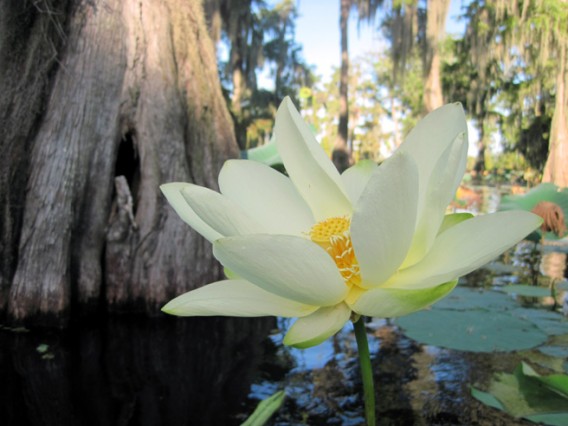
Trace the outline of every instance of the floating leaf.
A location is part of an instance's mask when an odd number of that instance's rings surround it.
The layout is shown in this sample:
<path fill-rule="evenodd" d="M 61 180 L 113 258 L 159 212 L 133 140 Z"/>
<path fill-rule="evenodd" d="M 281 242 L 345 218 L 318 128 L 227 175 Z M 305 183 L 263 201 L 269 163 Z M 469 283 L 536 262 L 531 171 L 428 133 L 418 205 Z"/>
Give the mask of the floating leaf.
<path fill-rule="evenodd" d="M 526 320 L 532 323 L 549 336 L 568 334 L 568 320 L 560 314 L 549 310 L 529 308 L 522 308 L 518 307 L 511 312 L 513 315 Z"/>
<path fill-rule="evenodd" d="M 435 309 L 442 309 L 465 310 L 474 309 L 503 310 L 513 309 L 519 305 L 507 295 L 496 291 L 463 287 L 458 286 L 451 294 L 434 305 Z"/>
<path fill-rule="evenodd" d="M 422 343 L 453 349 L 478 352 L 488 352 L 509 351 L 527 349 L 540 345 L 547 340 L 547 335 L 527 320 L 514 316 L 507 312 L 479 310 L 458 311 L 442 309 L 433 309 L 429 311 L 423 311 L 397 319 L 397 323 L 403 328 L 407 336 Z"/>
<path fill-rule="evenodd" d="M 513 294 L 521 296 L 534 297 L 547 297 L 551 296 L 551 291 L 549 288 L 537 286 L 527 285 L 506 285 L 508 286 L 501 287 L 500 290 L 506 293 Z"/>
<path fill-rule="evenodd" d="M 45 354 L 49 349 L 49 345 L 45 344 L 41 344 L 36 347 L 36 351 L 41 354 Z"/>
<path fill-rule="evenodd" d="M 285 397 L 285 391 L 279 391 L 259 403 L 257 407 L 250 417 L 240 426 L 261 426 L 265 424 L 276 411 L 280 408 L 284 401 Z"/>

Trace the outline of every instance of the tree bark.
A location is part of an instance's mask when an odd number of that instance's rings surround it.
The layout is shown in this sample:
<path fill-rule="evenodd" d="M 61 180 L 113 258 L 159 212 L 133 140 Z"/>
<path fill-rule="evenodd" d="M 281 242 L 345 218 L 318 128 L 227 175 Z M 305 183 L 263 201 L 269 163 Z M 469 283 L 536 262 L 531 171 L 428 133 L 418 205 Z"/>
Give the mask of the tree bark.
<path fill-rule="evenodd" d="M 341 62 L 339 88 L 340 104 L 338 131 L 337 137 L 332 154 L 332 159 L 337 169 L 341 172 L 348 168 L 351 162 L 350 151 L 348 145 L 348 119 L 349 115 L 348 102 L 348 88 L 349 66 L 348 43 L 348 23 L 351 5 L 351 0 L 340 0 L 340 36 Z"/>
<path fill-rule="evenodd" d="M 487 133 L 485 130 L 485 123 L 483 118 L 479 118 L 478 122 L 479 138 L 477 146 L 478 151 L 475 162 L 474 166 L 475 176 L 475 182 L 480 183 L 483 178 L 483 174 L 486 169 L 485 159 L 485 155 L 487 144 Z"/>
<path fill-rule="evenodd" d="M 445 24 L 450 4 L 450 0 L 428 0 L 427 9 L 427 21 L 424 60 L 424 93 L 423 100 L 426 113 L 430 112 L 437 108 L 441 107 L 444 103 L 441 81 L 441 69 L 439 47 L 445 33 Z"/>
<path fill-rule="evenodd" d="M 555 108 L 551 125 L 548 156 L 543 173 L 543 182 L 551 182 L 560 187 L 568 187 L 568 77 L 567 54 L 568 46 L 565 45 L 560 48 L 560 60 L 556 80 L 556 87 Z"/>
<path fill-rule="evenodd" d="M 53 46 L 55 58 L 41 74 L 18 75 L 17 70 L 1 74 L 0 85 L 30 87 L 34 78 L 46 80 L 42 96 L 23 101 L 36 106 L 38 111 L 29 130 L 20 139 L 25 139 L 24 153 L 15 165 L 2 163 L 2 176 L 19 176 L 15 183 L 2 180 L 0 190 L 3 199 L 13 197 L 10 221 L 21 223 L 21 227 L 2 227 L 11 231 L 1 236 L 3 249 L 11 260 L 4 269 L 2 287 L 9 290 L 8 314 L 12 321 L 62 325 L 68 320 L 72 301 L 81 313 L 96 309 L 105 297 L 111 310 L 133 310 L 155 314 L 161 304 L 178 294 L 220 277 L 221 271 L 212 257 L 208 243 L 187 227 L 167 204 L 157 189 L 161 183 L 184 180 L 216 189 L 216 176 L 224 160 L 237 155 L 235 138 L 218 79 L 214 47 L 208 35 L 200 2 L 176 0 L 139 2 L 134 0 L 54 1 L 22 5 L 17 2 L 4 2 L 0 9 L 0 16 L 19 14 L 14 25 L 22 25 L 32 14 L 47 27 L 55 15 L 62 22 L 51 31 L 59 31 L 59 45 Z M 15 134 L 17 114 L 7 109 L 1 123 L 8 138 L 2 141 L 11 148 L 21 142 Z M 41 44 L 46 32 L 38 30 L 21 51 L 23 65 L 34 58 L 33 44 Z M 0 58 L 9 57 L 12 47 L 2 44 Z M 9 102 L 18 103 L 18 93 L 9 93 Z M 131 199 L 128 221 L 124 220 L 129 195 Z M 4 24 L 0 29 L 0 40 L 8 29 Z"/>

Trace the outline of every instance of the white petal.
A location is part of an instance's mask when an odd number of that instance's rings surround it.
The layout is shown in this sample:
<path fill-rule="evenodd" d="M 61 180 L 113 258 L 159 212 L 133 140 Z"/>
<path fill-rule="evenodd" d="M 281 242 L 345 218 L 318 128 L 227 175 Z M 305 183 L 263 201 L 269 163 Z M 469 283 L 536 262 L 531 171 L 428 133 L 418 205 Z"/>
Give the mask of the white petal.
<path fill-rule="evenodd" d="M 464 112 L 462 106 L 458 103 L 446 105 L 433 111 L 421 120 L 409 134 L 399 149 L 412 155 L 417 163 L 421 182 L 428 182 L 431 174 L 443 152 L 453 143 L 458 135 L 465 134 L 465 142 L 467 145 L 467 125 Z"/>
<path fill-rule="evenodd" d="M 378 165 L 372 160 L 363 160 L 358 162 L 353 166 L 344 171 L 341 175 L 342 180 L 346 189 L 348 195 L 353 205 L 355 205 L 373 173 L 377 169 Z"/>
<path fill-rule="evenodd" d="M 335 306 L 322 308 L 310 315 L 298 319 L 289 330 L 286 335 L 283 342 L 286 345 L 302 348 L 312 347 L 321 343 L 342 329 L 342 328 L 349 319 L 351 314 L 351 310 L 343 302 Z"/>
<path fill-rule="evenodd" d="M 172 300 L 161 309 L 166 313 L 179 316 L 238 316 L 249 317 L 268 316 L 299 317 L 311 314 L 318 308 L 302 304 L 272 294 L 244 280 L 225 280 L 216 282 L 186 293 Z"/>
<path fill-rule="evenodd" d="M 290 99 L 286 97 L 281 104 L 277 112 L 275 124 L 276 145 L 285 167 L 292 181 L 313 212 L 316 221 L 320 221 L 333 216 L 350 216 L 352 209 L 351 204 L 342 186 L 340 175 L 327 155 L 318 143 L 310 129 L 303 120 Z"/>
<path fill-rule="evenodd" d="M 465 169 L 465 164 L 467 149 L 467 125 L 464 112 L 460 103 L 446 105 L 433 111 L 421 120 L 409 134 L 399 149 L 411 155 L 417 163 L 421 185 L 418 200 L 418 219 L 431 214 L 424 211 L 434 182 L 431 181 L 431 176 L 434 171 L 446 172 L 439 169 L 439 162 L 445 151 L 459 139 L 463 138 L 464 152 L 462 159 L 463 163 L 459 163 L 458 170 Z M 463 176 L 463 172 L 456 171 L 454 176 L 450 178 L 451 185 L 457 185 Z M 458 154 L 462 155 L 460 150 L 457 150 Z M 404 262 L 408 265 L 412 262 Z M 425 217 L 424 221 L 429 220 Z"/>
<path fill-rule="evenodd" d="M 269 167 L 253 161 L 243 160 L 228 160 L 224 165 L 219 176 L 219 184 L 222 194 L 236 203 L 270 233 L 291 234 L 300 235 L 310 229 L 314 223 L 313 216 L 309 208 L 295 188 L 289 178 Z"/>
<path fill-rule="evenodd" d="M 183 221 L 187 223 L 206 239 L 211 242 L 223 236 L 219 232 L 215 230 L 201 219 L 189 205 L 183 196 L 181 191 L 192 184 L 187 183 L 175 182 L 166 184 L 160 186 L 161 190 L 170 204 Z"/>
<path fill-rule="evenodd" d="M 414 289 L 385 288 L 381 287 L 372 289 L 362 293 L 355 303 L 350 304 L 351 309 L 355 312 L 362 315 L 384 318 L 389 318 L 401 316 L 426 308 L 447 295 L 457 284 L 457 280 L 451 282 L 442 284 L 432 288 Z"/>
<path fill-rule="evenodd" d="M 226 238 L 215 241 L 213 248 L 213 253 L 220 262 L 239 276 L 272 293 L 304 304 L 322 306 L 329 306 L 334 305 L 343 300 L 347 293 L 348 289 L 332 258 L 320 247 L 309 240 L 300 237 L 281 235 L 269 235 L 265 234 Z"/>
<path fill-rule="evenodd" d="M 264 232 L 264 227 L 256 221 L 239 206 L 228 198 L 210 189 L 195 185 L 189 184 L 181 192 L 187 203 L 199 217 L 205 223 L 223 236 L 244 235 L 255 233 Z"/>
<path fill-rule="evenodd" d="M 416 221 L 418 188 L 418 175 L 415 163 L 411 156 L 404 153 L 398 152 L 379 166 L 369 181 L 355 208 L 351 224 L 351 236 L 354 250 L 359 264 L 364 287 L 378 285 L 387 280 L 398 268 L 406 257 L 412 239 Z"/>
<path fill-rule="evenodd" d="M 480 216 L 463 221 L 440 234 L 436 239 L 429 253 L 417 264 L 401 271 L 384 285 L 388 287 L 405 288 L 425 288 L 453 280 L 470 272 L 485 264 L 521 240 L 540 225 L 541 219 L 532 213 L 521 211 L 509 211 Z"/>
<path fill-rule="evenodd" d="M 421 260 L 431 247 L 444 219 L 446 208 L 452 200 L 464 174 L 467 157 L 467 143 L 464 139 L 466 135 L 461 134 L 456 139 L 442 154 L 430 176 L 422 206 L 419 205 L 417 225 L 410 251 L 402 267 L 410 266 Z"/>

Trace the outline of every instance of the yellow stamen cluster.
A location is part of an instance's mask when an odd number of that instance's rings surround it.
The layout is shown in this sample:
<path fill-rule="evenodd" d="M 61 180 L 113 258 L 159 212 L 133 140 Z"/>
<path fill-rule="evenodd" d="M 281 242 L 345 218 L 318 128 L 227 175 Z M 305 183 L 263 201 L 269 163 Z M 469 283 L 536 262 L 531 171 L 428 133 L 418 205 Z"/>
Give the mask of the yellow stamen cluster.
<path fill-rule="evenodd" d="M 361 280 L 358 262 L 353 248 L 349 231 L 350 219 L 343 217 L 332 217 L 316 224 L 311 228 L 310 235 L 311 240 L 319 245 L 328 252 L 336 264 L 339 271 L 345 280 L 345 282 L 349 287 L 360 284 Z"/>

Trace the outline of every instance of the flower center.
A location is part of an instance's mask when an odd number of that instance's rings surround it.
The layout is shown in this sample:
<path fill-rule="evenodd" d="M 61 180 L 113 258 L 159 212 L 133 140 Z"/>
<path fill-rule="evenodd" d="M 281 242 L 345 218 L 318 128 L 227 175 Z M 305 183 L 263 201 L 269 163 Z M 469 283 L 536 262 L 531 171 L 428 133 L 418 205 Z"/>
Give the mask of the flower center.
<path fill-rule="evenodd" d="M 361 280 L 358 262 L 353 248 L 349 231 L 350 219 L 343 217 L 333 217 L 320 222 L 313 226 L 310 232 L 310 239 L 325 249 L 335 262 L 348 287 L 361 284 Z"/>

